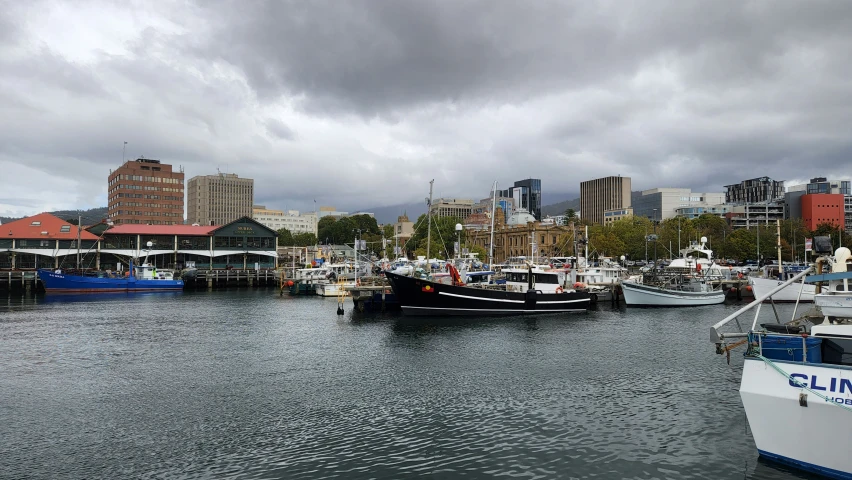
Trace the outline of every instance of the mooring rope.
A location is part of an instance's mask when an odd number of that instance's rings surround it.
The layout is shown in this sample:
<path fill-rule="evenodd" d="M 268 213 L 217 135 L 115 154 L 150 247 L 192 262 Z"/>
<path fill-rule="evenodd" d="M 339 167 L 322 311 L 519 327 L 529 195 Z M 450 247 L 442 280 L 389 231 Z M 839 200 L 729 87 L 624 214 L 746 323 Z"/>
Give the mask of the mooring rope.
<path fill-rule="evenodd" d="M 848 406 L 843 403 L 837 403 L 830 398 L 810 388 L 799 380 L 792 377 L 788 374 L 776 364 L 769 359 L 761 355 L 757 354 L 755 357 L 762 360 L 786 378 L 787 378 L 789 382 L 812 393 L 827 402 L 852 412 L 852 407 Z"/>

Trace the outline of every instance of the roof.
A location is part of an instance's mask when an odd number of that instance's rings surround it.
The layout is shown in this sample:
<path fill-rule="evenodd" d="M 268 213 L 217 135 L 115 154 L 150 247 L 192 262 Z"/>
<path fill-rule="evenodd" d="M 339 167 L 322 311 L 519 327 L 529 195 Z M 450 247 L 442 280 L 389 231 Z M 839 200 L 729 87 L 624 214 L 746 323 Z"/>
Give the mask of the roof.
<path fill-rule="evenodd" d="M 158 225 L 136 224 L 121 224 L 113 227 L 107 230 L 104 234 L 128 234 L 151 235 L 168 235 L 207 236 L 211 235 L 213 231 L 217 230 L 220 226 L 207 226 L 185 225 L 181 224 L 175 225 Z"/>
<path fill-rule="evenodd" d="M 42 213 L 37 215 L 21 219 L 4 224 L 0 229 L 0 237 L 4 238 L 19 239 L 59 239 L 76 240 L 78 233 L 78 227 L 60 218 L 48 213 Z M 81 240 L 98 240 L 97 236 L 87 231 L 83 230 L 80 234 Z"/>

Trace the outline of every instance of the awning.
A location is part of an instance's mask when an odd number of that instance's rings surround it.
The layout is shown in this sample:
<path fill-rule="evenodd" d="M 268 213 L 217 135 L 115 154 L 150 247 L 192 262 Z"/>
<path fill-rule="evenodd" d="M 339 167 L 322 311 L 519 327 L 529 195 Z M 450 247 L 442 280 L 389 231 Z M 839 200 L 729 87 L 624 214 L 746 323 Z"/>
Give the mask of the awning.
<path fill-rule="evenodd" d="M 229 255 L 242 255 L 246 254 L 251 255 L 257 255 L 273 257 L 277 258 L 278 256 L 276 252 L 272 251 L 256 251 L 234 250 L 214 250 L 213 257 L 217 257 Z"/>

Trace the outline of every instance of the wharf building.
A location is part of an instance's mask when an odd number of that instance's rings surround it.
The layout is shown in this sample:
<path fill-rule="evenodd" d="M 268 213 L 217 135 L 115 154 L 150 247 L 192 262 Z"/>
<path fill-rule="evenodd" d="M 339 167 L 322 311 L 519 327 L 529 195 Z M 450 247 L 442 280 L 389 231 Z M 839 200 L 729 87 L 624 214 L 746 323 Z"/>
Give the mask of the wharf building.
<path fill-rule="evenodd" d="M 222 226 L 124 224 L 112 226 L 103 223 L 82 229 L 79 233 L 81 268 L 103 270 L 126 270 L 130 258 L 148 258 L 149 263 L 157 267 L 178 269 L 189 267 L 212 269 L 234 269 L 275 268 L 277 264 L 277 233 L 248 217 L 244 217 Z M 1 226 L 4 234 L 0 240 L 0 269 L 31 270 L 41 268 L 75 268 L 78 251 L 76 227 L 50 214 L 44 213 Z"/>
<path fill-rule="evenodd" d="M 219 173 L 215 175 L 196 176 L 187 181 L 187 223 L 206 226 L 215 225 L 224 225 L 242 217 L 251 217 L 254 200 L 254 179 L 242 178 L 235 174 Z"/>
<path fill-rule="evenodd" d="M 691 217 L 698 216 L 706 210 L 718 212 L 723 209 L 718 206 L 725 202 L 725 193 L 695 193 L 687 188 L 656 188 L 632 193 L 632 205 L 633 215 L 648 218 L 655 221 L 660 221 L 677 217 L 680 211 Z"/>
<path fill-rule="evenodd" d="M 541 180 L 531 178 L 523 180 L 516 181 L 511 189 L 499 190 L 497 196 L 501 198 L 511 198 L 513 201 L 513 210 L 507 210 L 504 206 L 504 211 L 509 215 L 515 210 L 525 210 L 534 216 L 539 222 L 542 218 L 542 214 L 541 210 L 542 206 Z"/>
<path fill-rule="evenodd" d="M 264 206 L 260 205 L 253 206 L 252 218 L 262 224 L 271 229 L 276 231 L 284 228 L 294 234 L 301 233 L 311 233 L 317 236 L 318 228 L 318 220 L 315 212 L 301 213 L 296 210 L 281 211 L 281 210 L 268 209 Z"/>
<path fill-rule="evenodd" d="M 631 181 L 629 177 L 612 176 L 581 182 L 580 187 L 580 217 L 597 224 L 604 224 L 604 212 L 613 209 L 625 209 L 631 206 Z"/>
<path fill-rule="evenodd" d="M 110 172 L 108 179 L 108 219 L 116 225 L 125 224 L 140 224 L 163 225 L 182 224 L 184 217 L 184 174 L 182 170 L 178 172 L 173 171 L 172 166 L 153 159 L 140 158 L 133 161 L 128 161 L 114 171 Z"/>

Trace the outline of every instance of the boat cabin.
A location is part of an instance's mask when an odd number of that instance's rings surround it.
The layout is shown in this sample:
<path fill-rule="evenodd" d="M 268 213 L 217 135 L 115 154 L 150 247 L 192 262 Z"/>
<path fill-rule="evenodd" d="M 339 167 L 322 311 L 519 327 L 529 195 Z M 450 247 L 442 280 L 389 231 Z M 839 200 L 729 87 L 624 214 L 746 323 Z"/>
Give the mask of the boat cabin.
<path fill-rule="evenodd" d="M 558 293 L 564 290 L 567 276 L 565 271 L 561 270 L 552 270 L 537 268 L 513 268 L 503 270 L 506 282 L 506 290 L 511 291 L 524 293 L 530 290 L 535 290 L 544 293 Z"/>

